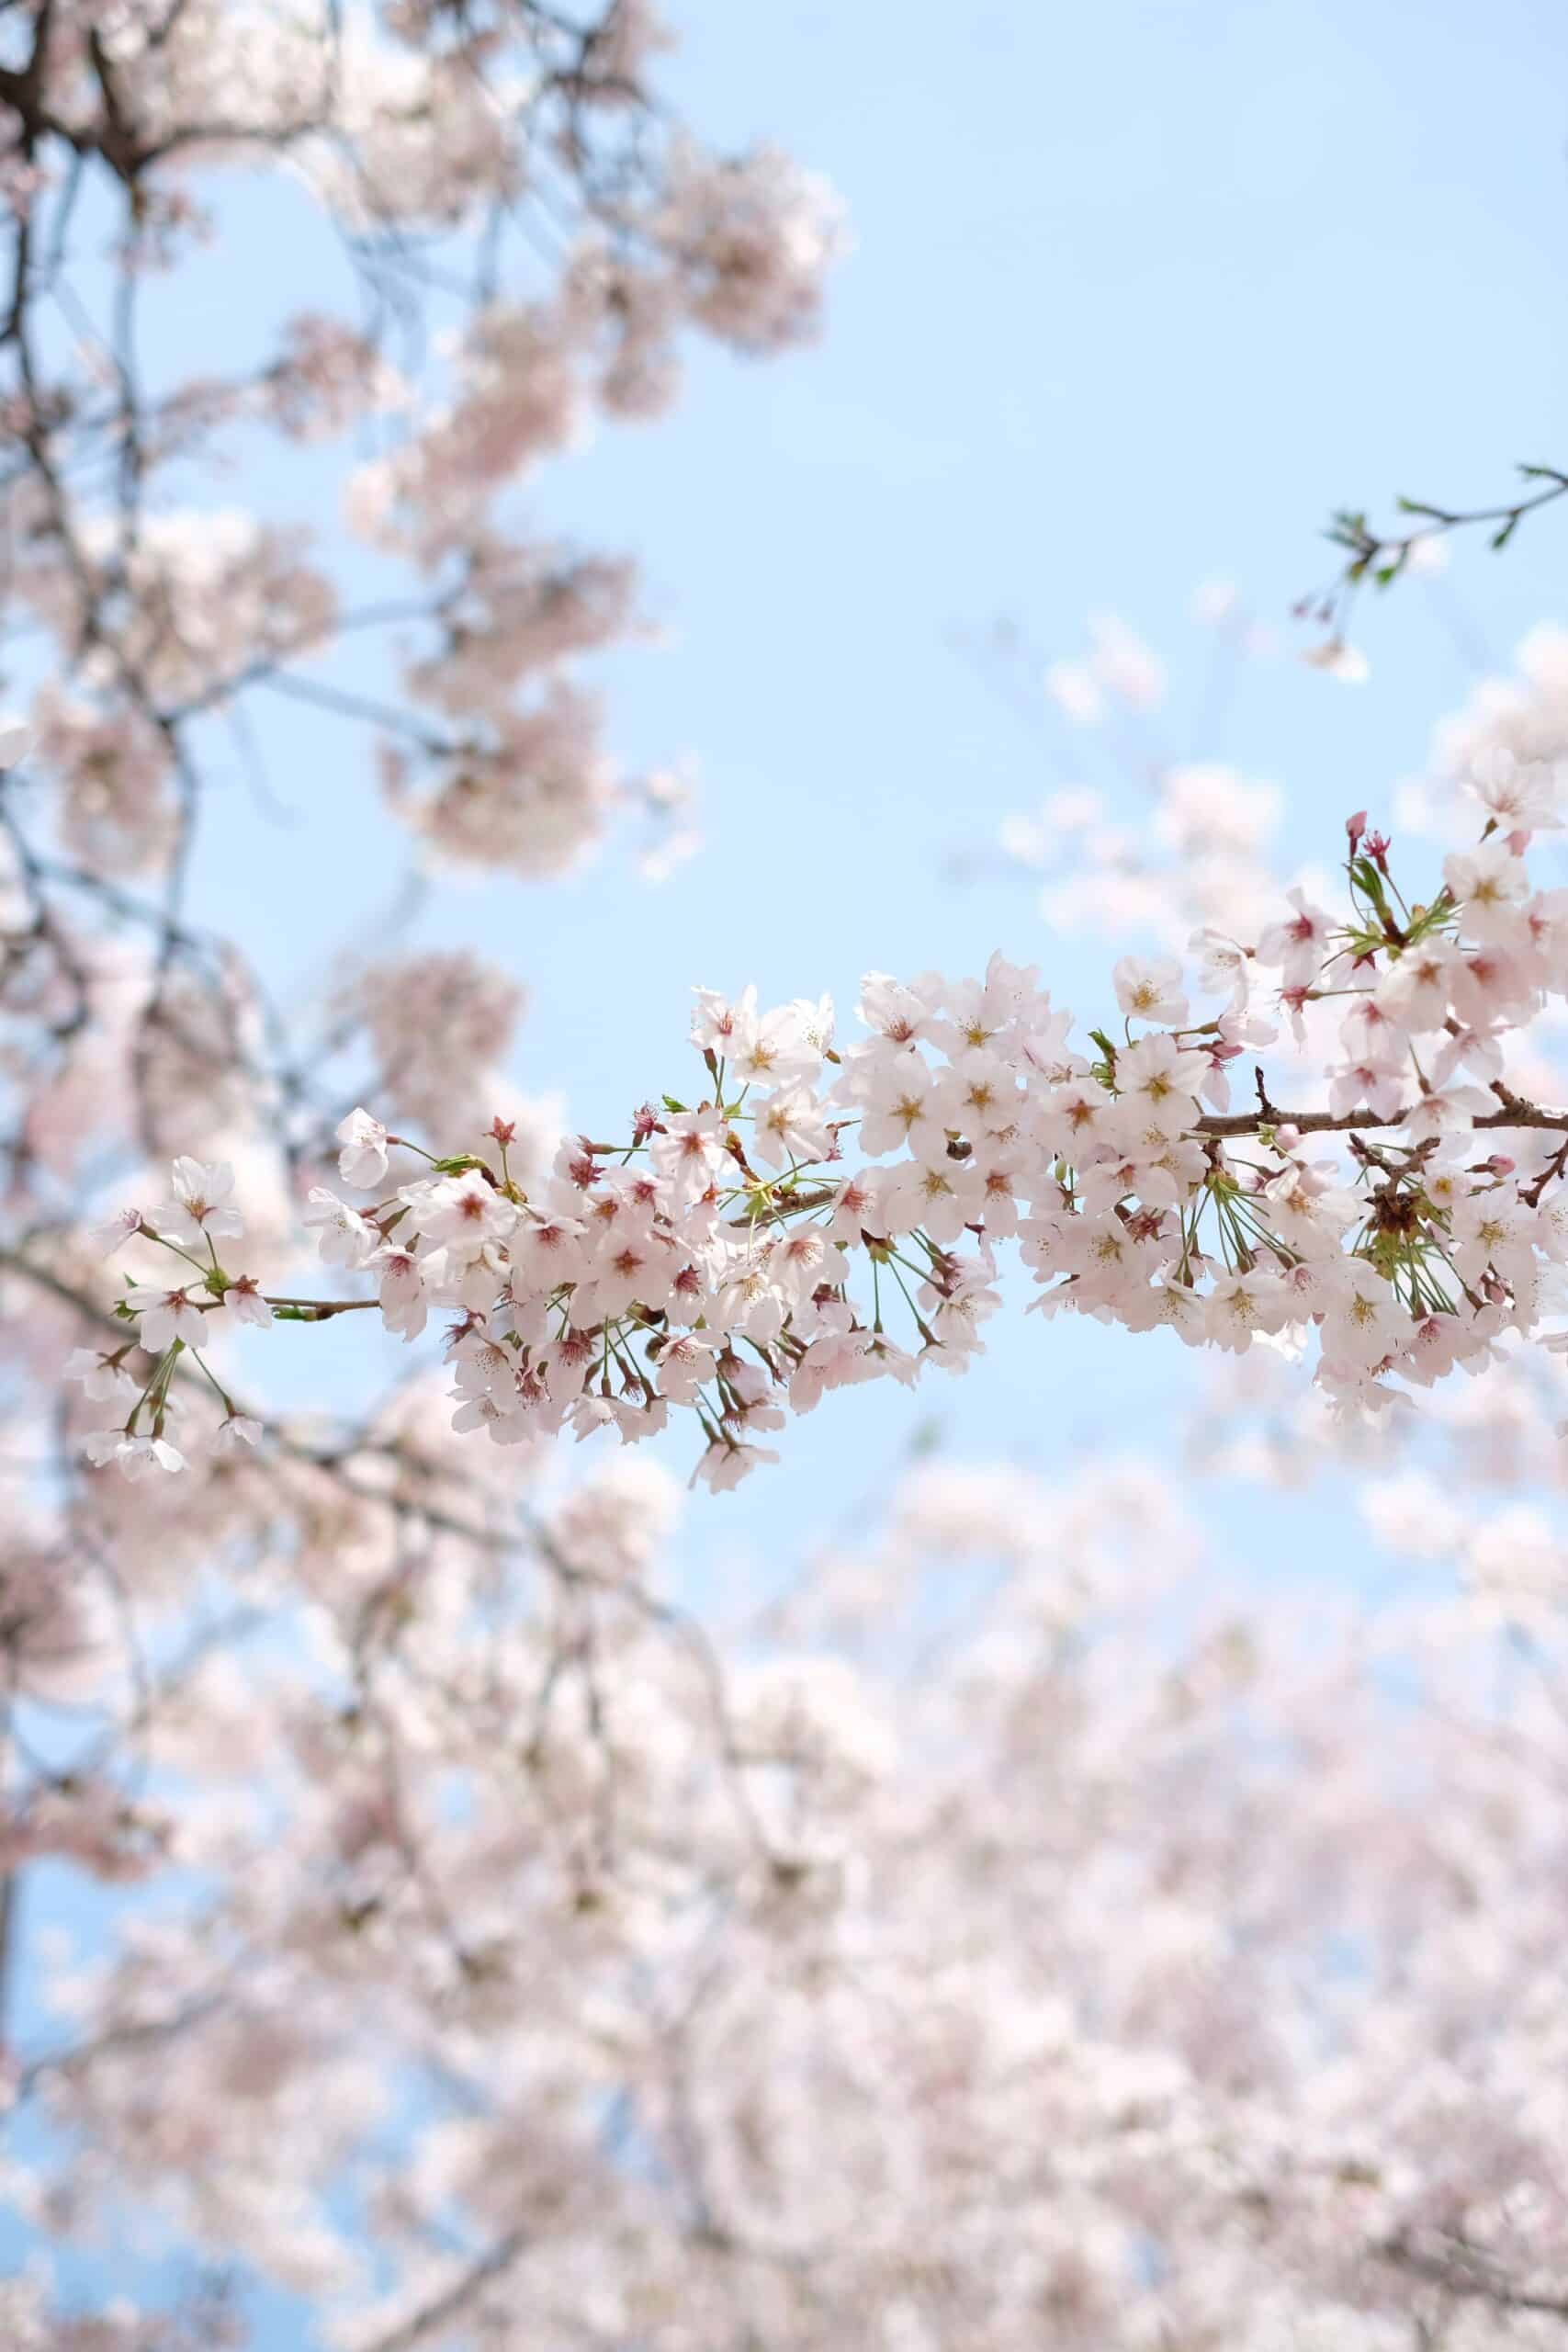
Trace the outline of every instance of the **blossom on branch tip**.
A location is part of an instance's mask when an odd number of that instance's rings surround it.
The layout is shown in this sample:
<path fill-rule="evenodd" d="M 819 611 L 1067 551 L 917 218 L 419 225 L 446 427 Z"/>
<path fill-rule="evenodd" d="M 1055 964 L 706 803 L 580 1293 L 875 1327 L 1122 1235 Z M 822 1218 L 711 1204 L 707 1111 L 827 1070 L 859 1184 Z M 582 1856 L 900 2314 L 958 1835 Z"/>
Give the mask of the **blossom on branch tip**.
<path fill-rule="evenodd" d="M 110 1256 L 130 1238 L 144 1228 L 148 1221 L 141 1209 L 132 1207 L 116 1211 L 90 1225 L 86 1230 L 88 1239 L 103 1256 Z"/>
<path fill-rule="evenodd" d="M 273 1308 L 261 1293 L 254 1277 L 243 1276 L 227 1283 L 222 1295 L 222 1311 L 236 1322 L 265 1328 L 270 1326 L 274 1318 Z"/>
<path fill-rule="evenodd" d="M 79 1383 L 86 1398 L 94 1402 L 113 1404 L 129 1409 L 141 1393 L 138 1385 L 111 1357 L 91 1349 L 74 1349 L 62 1368 L 62 1378 Z"/>
<path fill-rule="evenodd" d="M 355 1270 L 367 1263 L 380 1245 L 382 1237 L 377 1227 L 323 1187 L 312 1188 L 302 1220 L 305 1227 L 319 1233 L 319 1249 L 325 1263 Z"/>
<path fill-rule="evenodd" d="M 152 1353 L 161 1353 L 179 1340 L 189 1346 L 201 1346 L 209 1317 L 186 1288 L 163 1289 L 155 1285 L 139 1284 L 130 1286 L 124 1295 L 124 1304 L 137 1318 L 141 1343 Z"/>
<path fill-rule="evenodd" d="M 334 1132 L 342 1148 L 338 1162 L 341 1180 L 355 1189 L 368 1191 L 378 1188 L 387 1174 L 389 1160 L 389 1137 L 387 1128 L 362 1108 L 355 1108 L 339 1125 Z"/>
<path fill-rule="evenodd" d="M 166 1440 L 112 1430 L 89 1434 L 83 1442 L 83 1452 L 95 1465 L 101 1467 L 113 1463 L 128 1479 L 137 1482 L 158 1472 L 172 1474 L 186 1468 L 185 1457 Z"/>
<path fill-rule="evenodd" d="M 156 1213 L 153 1221 L 158 1231 L 182 1241 L 197 1243 L 243 1235 L 244 1224 L 238 1211 L 227 1204 L 234 1185 L 233 1168 L 227 1163 L 205 1165 L 186 1156 L 175 1159 L 171 1177 L 172 1204 Z"/>

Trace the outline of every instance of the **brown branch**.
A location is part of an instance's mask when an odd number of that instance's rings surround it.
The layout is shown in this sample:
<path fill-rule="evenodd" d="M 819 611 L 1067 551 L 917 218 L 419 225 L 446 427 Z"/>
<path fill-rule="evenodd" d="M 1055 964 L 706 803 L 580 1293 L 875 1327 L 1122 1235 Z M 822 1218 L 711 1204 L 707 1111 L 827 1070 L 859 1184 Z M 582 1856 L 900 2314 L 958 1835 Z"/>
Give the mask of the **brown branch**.
<path fill-rule="evenodd" d="M 1417 1102 L 1384 1117 L 1363 1108 L 1340 1115 L 1323 1111 L 1294 1113 L 1275 1111 L 1266 1123 L 1258 1112 L 1206 1115 L 1194 1123 L 1190 1133 L 1214 1137 L 1242 1137 L 1256 1135 L 1262 1124 L 1288 1125 L 1302 1133 L 1353 1133 L 1370 1129 L 1391 1129 L 1400 1126 L 1418 1106 Z M 1506 1108 L 1477 1117 L 1473 1123 L 1475 1131 L 1532 1129 L 1568 1134 L 1568 1110 L 1540 1106 L 1515 1099 Z"/>
<path fill-rule="evenodd" d="M 525 2251 L 528 2241 L 521 2229 L 513 2229 L 475 2260 L 455 2284 L 410 2318 L 368 2346 L 367 2352 L 411 2352 L 435 2329 L 459 2317 L 490 2281 L 506 2272 Z"/>
<path fill-rule="evenodd" d="M 343 1314 L 378 1308 L 380 1303 L 377 1298 L 329 1301 L 279 1297 L 263 1293 L 265 1302 L 275 1309 L 275 1320 L 308 1323 L 323 1322 Z"/>
<path fill-rule="evenodd" d="M 1499 2308 L 1568 2320 L 1568 2289 L 1532 2290 L 1514 2285 L 1491 2255 L 1457 2238 L 1439 2251 L 1426 2252 L 1398 2235 L 1382 2244 L 1375 2251 L 1384 2259 L 1436 2285 L 1456 2297 L 1489 2301 Z"/>

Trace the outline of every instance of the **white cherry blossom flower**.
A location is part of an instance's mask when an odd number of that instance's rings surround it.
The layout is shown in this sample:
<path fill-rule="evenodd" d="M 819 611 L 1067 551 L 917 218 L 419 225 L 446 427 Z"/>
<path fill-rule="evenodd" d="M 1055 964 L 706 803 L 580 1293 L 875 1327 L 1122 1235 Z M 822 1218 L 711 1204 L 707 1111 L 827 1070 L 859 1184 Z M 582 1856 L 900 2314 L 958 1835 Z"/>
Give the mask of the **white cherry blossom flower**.
<path fill-rule="evenodd" d="M 83 1451 L 96 1466 L 116 1465 L 129 1481 L 137 1483 L 156 1473 L 175 1474 L 186 1468 L 186 1459 L 172 1443 L 163 1439 L 112 1430 L 91 1434 L 83 1441 Z"/>
<path fill-rule="evenodd" d="M 237 1210 L 227 1204 L 234 1184 L 234 1170 L 230 1163 L 203 1164 L 187 1156 L 175 1159 L 172 1171 L 173 1203 L 157 1212 L 152 1221 L 160 1232 L 188 1244 L 235 1237 L 243 1233 L 243 1221 Z"/>
<path fill-rule="evenodd" d="M 349 1113 L 334 1131 L 342 1148 L 338 1164 L 341 1180 L 355 1189 L 368 1191 L 378 1188 L 387 1174 L 389 1163 L 388 1129 L 361 1106 Z"/>
<path fill-rule="evenodd" d="M 125 1304 L 137 1317 L 141 1344 L 152 1352 L 161 1353 L 179 1340 L 191 1348 L 202 1346 L 208 1317 L 186 1288 L 162 1289 L 155 1285 L 140 1284 L 130 1287 L 124 1295 Z"/>
<path fill-rule="evenodd" d="M 1188 1019 L 1189 1004 L 1182 985 L 1181 967 L 1175 958 L 1147 959 L 1126 956 L 1115 965 L 1112 976 L 1118 1005 L 1127 1017 L 1174 1027 Z"/>
<path fill-rule="evenodd" d="M 323 1262 L 353 1270 L 365 1266 L 381 1245 L 382 1236 L 377 1227 L 323 1187 L 312 1188 L 302 1220 L 306 1227 L 317 1233 L 319 1250 Z"/>

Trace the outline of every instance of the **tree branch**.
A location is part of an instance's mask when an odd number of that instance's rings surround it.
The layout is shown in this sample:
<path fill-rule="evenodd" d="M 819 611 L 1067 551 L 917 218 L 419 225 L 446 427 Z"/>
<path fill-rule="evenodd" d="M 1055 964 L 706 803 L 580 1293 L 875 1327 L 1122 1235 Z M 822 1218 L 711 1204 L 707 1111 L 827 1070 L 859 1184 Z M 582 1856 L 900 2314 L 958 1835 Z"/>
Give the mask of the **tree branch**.
<path fill-rule="evenodd" d="M 1435 2284 L 1454 2296 L 1490 2301 L 1500 2308 L 1553 2317 L 1568 2322 L 1568 2289 L 1531 2290 L 1514 2285 L 1489 2254 L 1457 2238 L 1440 2251 L 1426 2252 L 1398 2235 L 1381 2245 L 1376 2251 L 1384 2259 Z"/>
<path fill-rule="evenodd" d="M 410 2318 L 366 2347 L 366 2352 L 412 2352 L 434 2329 L 459 2317 L 488 2283 L 509 2268 L 525 2250 L 528 2241 L 521 2228 L 509 2233 L 476 2259 L 453 2286 Z"/>
<path fill-rule="evenodd" d="M 1302 1133 L 1350 1133 L 1371 1129 L 1392 1129 L 1403 1125 L 1418 1103 L 1384 1117 L 1364 1108 L 1340 1115 L 1323 1111 L 1291 1113 L 1275 1110 L 1267 1123 L 1257 1111 L 1226 1114 L 1209 1114 L 1197 1121 L 1190 1132 L 1217 1138 L 1251 1136 L 1265 1124 L 1291 1126 Z M 1505 1108 L 1475 1118 L 1474 1131 L 1529 1129 L 1568 1134 L 1568 1110 L 1536 1105 L 1517 1099 Z"/>

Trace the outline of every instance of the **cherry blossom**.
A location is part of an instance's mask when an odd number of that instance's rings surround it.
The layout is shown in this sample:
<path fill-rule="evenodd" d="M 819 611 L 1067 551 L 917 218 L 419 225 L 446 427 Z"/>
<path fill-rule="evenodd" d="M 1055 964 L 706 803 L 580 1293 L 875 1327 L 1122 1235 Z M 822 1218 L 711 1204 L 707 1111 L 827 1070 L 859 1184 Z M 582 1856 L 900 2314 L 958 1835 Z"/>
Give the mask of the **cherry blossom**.
<path fill-rule="evenodd" d="M 1046 1313 L 1079 1312 L 1242 1353 L 1257 1341 L 1318 1342 L 1317 1379 L 1345 1413 L 1382 1413 L 1403 1375 L 1418 1390 L 1453 1365 L 1485 1363 L 1503 1327 L 1540 1340 L 1558 1307 L 1568 1114 L 1524 1100 L 1504 1081 L 1501 1038 L 1568 988 L 1568 952 L 1514 852 L 1450 856 L 1436 895 L 1400 894 L 1387 845 L 1358 815 L 1347 828 L 1346 907 L 1337 919 L 1295 891 L 1291 912 L 1211 975 L 1225 1007 L 1196 1021 L 1179 964 L 1124 957 L 1113 975 L 1124 1036 L 1091 1029 L 1083 1053 L 1035 974 L 996 956 L 982 979 L 866 978 L 859 1008 L 867 1034 L 834 1046 L 830 1010 L 700 992 L 692 1034 L 707 1092 L 634 1112 L 628 1139 L 569 1138 L 530 1183 L 511 1172 L 514 1123 L 421 1147 L 428 1171 L 398 1182 L 391 1156 L 410 1149 L 361 1105 L 337 1127 L 350 1182 L 385 1196 L 361 1211 L 318 1185 L 304 1214 L 327 1266 L 379 1272 L 379 1295 L 280 1301 L 218 1267 L 128 1289 L 121 1306 L 155 1364 L 142 1400 L 155 1414 L 175 1357 L 232 1317 L 316 1321 L 367 1307 L 407 1340 L 445 1311 L 460 1430 L 507 1443 L 607 1428 L 625 1444 L 662 1428 L 671 1403 L 698 1422 L 704 1482 L 725 1489 L 776 1451 L 754 1441 L 841 1383 L 963 1367 L 1001 1297 L 998 1250 L 1015 1238 Z M 1277 1110 L 1260 1061 L 1252 1110 L 1205 1109 L 1242 1039 L 1267 1053 L 1280 1009 L 1342 1005 L 1322 1066 L 1326 1108 Z M 178 1160 L 173 1184 L 189 1237 L 234 1232 L 228 1170 Z M 1280 985 L 1253 1001 L 1253 971 L 1273 967 Z M 184 1251 L 174 1237 L 127 1220 L 122 1229 Z M 1313 1136 L 1339 1141 L 1342 1159 L 1310 1158 Z M 845 1179 L 838 1166 L 852 1149 L 874 1157 Z M 1479 1130 L 1507 1147 L 1474 1160 Z"/>
<path fill-rule="evenodd" d="M 812 335 L 847 227 L 830 189 L 775 147 L 709 153 L 652 78 L 670 45 L 655 7 L 391 0 L 370 10 L 64 0 L 17 12 L 0 82 L 13 265 L 0 388 L 14 459 L 3 489 L 22 710 L 0 722 L 0 917 L 6 1184 L 0 1286 L 7 1387 L 0 1815 L 0 2195 L 26 2256 L 0 2283 L 0 2339 L 22 2352 L 226 2352 L 261 2323 L 349 2352 L 971 2346 L 1471 2352 L 1555 2342 L 1568 2311 L 1568 2206 L 1562 2179 L 1562 1453 L 1568 1116 L 1554 1059 L 1568 985 L 1568 896 L 1551 883 L 1568 752 L 1568 639 L 1544 629 L 1438 734 L 1427 784 L 1328 831 L 1322 870 L 1277 873 L 1285 794 L 1207 755 L 1148 760 L 1166 664 L 1114 617 L 1029 678 L 1089 754 L 1099 729 L 1136 741 L 1133 799 L 1077 775 L 1010 831 L 1052 922 L 1100 935 L 1107 980 L 1077 1023 L 1034 964 L 867 975 L 842 1025 L 829 997 L 696 988 L 688 1040 L 604 1124 L 506 1075 L 531 978 L 393 910 L 302 1014 L 206 922 L 207 808 L 263 696 L 310 713 L 329 791 L 340 724 L 375 744 L 365 850 L 537 884 L 637 828 L 646 870 L 692 845 L 679 772 L 626 773 L 593 680 L 602 655 L 644 634 L 637 567 L 521 510 L 595 434 L 669 405 L 692 337 L 768 356 Z M 1130 1418 L 1066 1470 L 948 1460 L 925 1422 L 855 1510 L 798 1559 L 769 1519 L 764 1577 L 679 1534 L 735 1528 L 730 1490 L 800 1458 L 792 1421 L 874 1380 L 925 1394 L 1026 1306 L 1069 1359 L 1085 1317 L 1175 1363 L 1189 1419 L 1164 1447 Z M 149 287 L 217 234 L 236 177 L 350 287 L 344 313 L 255 321 L 254 347 L 141 356 Z M 1183 1502 L 1176 1449 L 1274 1491 L 1227 1554 L 1225 1498 Z M 1330 1468 L 1334 1561 L 1292 1571 L 1292 1498 Z M 308 488 L 309 529 L 243 504 L 259 441 Z M 1249 658 L 1260 636 L 1231 590 L 1204 595 L 1205 627 Z M 355 547 L 336 549 L 314 486 L 330 482 Z"/>

